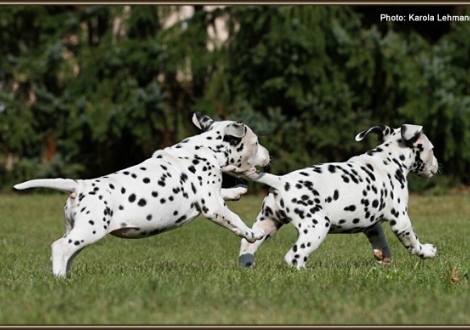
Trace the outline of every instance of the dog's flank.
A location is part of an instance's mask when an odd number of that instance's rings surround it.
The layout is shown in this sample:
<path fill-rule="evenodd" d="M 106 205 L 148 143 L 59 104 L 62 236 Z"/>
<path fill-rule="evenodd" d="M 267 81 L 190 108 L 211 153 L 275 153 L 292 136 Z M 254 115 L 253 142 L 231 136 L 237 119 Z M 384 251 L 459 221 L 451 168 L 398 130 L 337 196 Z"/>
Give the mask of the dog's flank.
<path fill-rule="evenodd" d="M 200 214 L 217 224 L 250 241 L 260 239 L 263 235 L 263 231 L 250 229 L 240 218 L 227 207 L 225 200 L 237 200 L 247 191 L 246 187 L 222 188 L 222 173 L 238 176 L 251 171 L 257 166 L 266 166 L 269 162 L 269 153 L 263 146 L 259 145 L 257 137 L 250 128 L 240 121 L 215 121 L 200 113 L 194 113 L 192 121 L 203 133 L 188 138 L 175 145 L 155 152 L 150 158 L 139 164 L 99 178 L 83 180 L 61 179 L 37 179 L 14 185 L 17 190 L 39 187 L 51 188 L 70 193 L 64 208 L 66 229 L 64 236 L 52 244 L 52 263 L 54 276 L 65 276 L 68 272 L 73 258 L 86 246 L 96 242 L 108 234 L 124 238 L 141 238 L 148 237 L 183 226 L 193 220 Z"/>
<path fill-rule="evenodd" d="M 254 255 L 262 243 L 276 233 L 284 224 L 292 223 L 298 231 L 298 240 L 284 258 L 287 263 L 298 268 L 304 267 L 308 257 L 322 242 L 328 233 L 364 233 L 370 242 L 375 259 L 381 263 L 391 263 L 391 253 L 386 241 L 381 224 L 384 220 L 389 221 L 392 231 L 410 253 L 415 254 L 422 258 L 433 258 L 438 250 L 431 244 L 421 244 L 412 228 L 407 209 L 408 201 L 407 174 L 413 172 L 428 179 L 438 172 L 438 163 L 433 154 L 433 145 L 422 132 L 422 126 L 404 124 L 396 130 L 386 126 L 375 126 L 356 135 L 356 142 L 363 139 L 370 133 L 377 133 L 380 145 L 362 155 L 355 156 L 343 163 L 328 163 L 315 165 L 280 176 L 267 173 L 260 173 L 255 170 L 245 173 L 245 178 L 259 183 L 263 183 L 272 187 L 263 201 L 260 211 L 252 228 L 265 230 L 266 235 L 263 239 L 251 244 L 242 239 L 238 261 L 244 266 L 254 266 Z"/>

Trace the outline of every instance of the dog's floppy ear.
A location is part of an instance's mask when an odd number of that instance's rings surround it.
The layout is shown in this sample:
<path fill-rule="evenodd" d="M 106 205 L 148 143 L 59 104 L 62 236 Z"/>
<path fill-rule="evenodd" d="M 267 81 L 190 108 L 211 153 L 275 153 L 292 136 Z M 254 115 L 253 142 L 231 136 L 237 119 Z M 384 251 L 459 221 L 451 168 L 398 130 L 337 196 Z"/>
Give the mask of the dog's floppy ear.
<path fill-rule="evenodd" d="M 367 135 L 373 132 L 378 134 L 378 141 L 380 142 L 384 142 L 387 137 L 391 134 L 393 130 L 389 127 L 384 125 L 378 125 L 372 127 L 365 131 L 363 131 L 357 134 L 355 138 L 356 141 L 360 141 L 364 139 Z"/>
<path fill-rule="evenodd" d="M 242 138 L 246 133 L 246 128 L 243 122 L 244 121 L 238 121 L 228 125 L 225 130 L 225 134 L 231 136 L 238 138 Z"/>
<path fill-rule="evenodd" d="M 193 124 L 201 130 L 206 131 L 211 128 L 212 124 L 213 124 L 214 120 L 207 116 L 199 112 L 195 112 L 193 115 L 192 120 Z"/>
<path fill-rule="evenodd" d="M 401 126 L 401 132 L 402 138 L 404 142 L 408 147 L 412 148 L 413 146 L 419 138 L 422 132 L 423 128 L 423 126 L 407 124 L 405 124 Z"/>

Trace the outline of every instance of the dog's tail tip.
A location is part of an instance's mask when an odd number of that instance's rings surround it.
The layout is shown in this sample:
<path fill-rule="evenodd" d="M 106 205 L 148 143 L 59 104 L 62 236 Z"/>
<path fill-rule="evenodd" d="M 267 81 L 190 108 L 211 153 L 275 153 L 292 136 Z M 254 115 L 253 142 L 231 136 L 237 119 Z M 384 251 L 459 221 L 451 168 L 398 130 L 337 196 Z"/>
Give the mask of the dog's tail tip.
<path fill-rule="evenodd" d="M 76 180 L 68 179 L 35 179 L 16 184 L 12 187 L 17 190 L 22 190 L 32 188 L 36 188 L 40 187 L 45 188 L 50 188 L 70 193 L 74 192 L 78 183 Z"/>
<path fill-rule="evenodd" d="M 21 183 L 19 184 L 15 184 L 13 187 L 14 189 L 19 190 L 27 189 L 27 186 L 26 188 L 25 183 Z"/>

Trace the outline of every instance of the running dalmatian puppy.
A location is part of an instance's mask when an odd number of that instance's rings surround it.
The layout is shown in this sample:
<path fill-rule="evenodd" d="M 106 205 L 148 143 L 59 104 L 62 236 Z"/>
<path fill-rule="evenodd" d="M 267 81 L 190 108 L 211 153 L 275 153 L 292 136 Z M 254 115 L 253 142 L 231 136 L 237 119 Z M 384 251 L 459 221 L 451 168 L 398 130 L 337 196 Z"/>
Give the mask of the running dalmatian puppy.
<path fill-rule="evenodd" d="M 438 171 L 438 163 L 433 154 L 433 145 L 422 131 L 422 126 L 404 124 L 396 130 L 386 126 L 375 126 L 356 135 L 356 141 L 360 141 L 372 132 L 377 133 L 382 144 L 362 155 L 356 156 L 343 163 L 325 163 L 298 170 L 282 176 L 256 172 L 246 173 L 245 178 L 272 186 L 264 200 L 260 211 L 253 226 L 253 230 L 263 230 L 266 235 L 263 239 L 251 243 L 242 238 L 239 259 L 240 264 L 246 267 L 254 266 L 254 255 L 262 243 L 276 233 L 282 225 L 292 223 L 298 231 L 298 240 L 285 256 L 286 263 L 299 269 L 304 267 L 308 257 L 323 241 L 328 233 L 353 233 L 362 232 L 367 236 L 377 261 L 386 264 L 391 263 L 391 253 L 386 241 L 381 224 L 384 220 L 389 221 L 392 231 L 410 253 L 415 254 L 422 258 L 431 258 L 436 256 L 437 250 L 432 244 L 421 244 L 413 230 L 407 211 L 408 199 L 407 174 L 412 171 L 423 177 L 430 178 Z"/>
<path fill-rule="evenodd" d="M 155 152 L 152 157 L 137 165 L 99 178 L 84 180 L 60 179 L 41 179 L 31 180 L 14 186 L 18 190 L 36 187 L 45 187 L 64 191 L 70 194 L 64 207 L 65 219 L 65 235 L 52 244 L 52 262 L 53 274 L 59 278 L 67 275 L 72 261 L 83 248 L 102 239 L 107 233 L 122 238 L 144 238 L 186 225 L 202 213 L 204 217 L 227 229 L 251 242 L 263 237 L 263 231 L 250 229 L 236 214 L 229 210 L 224 200 L 236 200 L 248 190 L 244 187 L 238 187 L 227 189 L 221 189 L 223 172 L 239 177 L 247 171 L 254 171 L 256 166 L 266 166 L 269 162 L 269 152 L 258 143 L 258 139 L 251 129 L 241 121 L 216 121 L 200 113 L 195 113 L 192 118 L 193 122 L 202 132 L 175 145 Z"/>

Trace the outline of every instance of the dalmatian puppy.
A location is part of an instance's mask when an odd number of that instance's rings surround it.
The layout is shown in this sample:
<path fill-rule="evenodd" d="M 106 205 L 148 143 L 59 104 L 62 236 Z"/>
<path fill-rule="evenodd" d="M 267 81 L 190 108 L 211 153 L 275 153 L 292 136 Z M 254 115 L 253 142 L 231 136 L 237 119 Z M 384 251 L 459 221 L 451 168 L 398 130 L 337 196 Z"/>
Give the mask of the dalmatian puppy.
<path fill-rule="evenodd" d="M 252 172 L 244 174 L 247 179 L 268 185 L 272 188 L 263 201 L 261 209 L 252 228 L 256 230 L 263 230 L 266 235 L 263 239 L 253 242 L 242 239 L 239 257 L 240 264 L 247 267 L 254 266 L 254 255 L 263 242 L 271 237 L 285 224 L 292 223 L 298 231 L 298 240 L 285 256 L 286 263 L 299 269 L 305 267 L 308 256 L 319 247 L 328 233 L 364 233 L 371 244 L 374 256 L 379 263 L 387 264 L 391 262 L 391 253 L 386 241 L 381 225 L 382 221 L 389 221 L 392 231 L 410 253 L 423 258 L 431 258 L 436 256 L 437 251 L 433 244 L 421 244 L 413 230 L 407 210 L 408 200 L 407 176 L 410 171 L 430 179 L 438 170 L 438 163 L 433 154 L 433 145 L 422 131 L 422 126 L 405 124 L 395 130 L 387 126 L 375 126 L 356 135 L 356 141 L 360 141 L 371 133 L 378 133 L 380 145 L 364 154 L 353 157 L 343 163 L 327 163 L 315 165 L 280 176 L 267 173 Z"/>
<path fill-rule="evenodd" d="M 260 230 L 252 230 L 234 213 L 228 208 L 224 200 L 236 200 L 247 191 L 246 187 L 222 189 L 222 172 L 238 177 L 247 171 L 253 171 L 256 166 L 266 166 L 269 162 L 269 152 L 258 143 L 258 139 L 254 132 L 241 121 L 214 121 L 209 117 L 200 113 L 195 113 L 192 118 L 194 125 L 204 132 L 188 138 L 173 146 L 156 151 L 151 157 L 139 164 L 99 178 L 83 180 L 61 179 L 35 179 L 13 186 L 20 190 L 35 187 L 53 188 L 70 194 L 64 207 L 65 219 L 65 234 L 52 244 L 52 262 L 53 274 L 58 277 L 65 277 L 75 256 L 87 246 L 98 241 L 108 233 L 121 238 L 145 238 L 178 228 L 189 223 L 202 213 L 204 217 L 227 229 L 251 242 L 263 237 L 264 233 Z"/>

